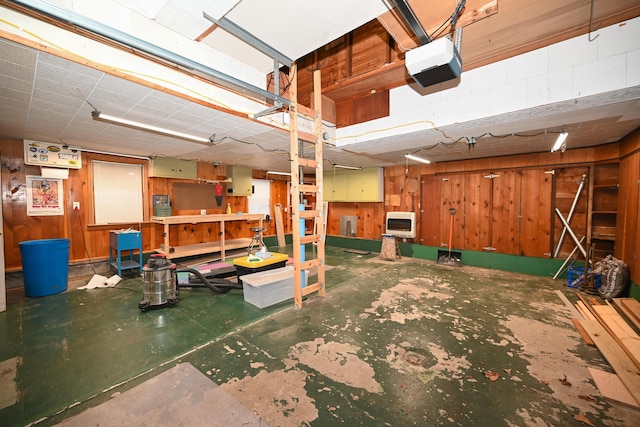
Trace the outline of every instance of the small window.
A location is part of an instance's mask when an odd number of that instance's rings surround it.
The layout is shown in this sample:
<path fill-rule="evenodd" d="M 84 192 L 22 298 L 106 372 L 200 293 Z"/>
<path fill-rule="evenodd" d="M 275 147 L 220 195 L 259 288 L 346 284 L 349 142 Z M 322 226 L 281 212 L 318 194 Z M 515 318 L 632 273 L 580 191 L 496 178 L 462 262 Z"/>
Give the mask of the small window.
<path fill-rule="evenodd" d="M 142 164 L 129 164 L 93 161 L 93 186 L 94 202 L 95 224 L 124 223 L 143 222 L 143 205 Z"/>

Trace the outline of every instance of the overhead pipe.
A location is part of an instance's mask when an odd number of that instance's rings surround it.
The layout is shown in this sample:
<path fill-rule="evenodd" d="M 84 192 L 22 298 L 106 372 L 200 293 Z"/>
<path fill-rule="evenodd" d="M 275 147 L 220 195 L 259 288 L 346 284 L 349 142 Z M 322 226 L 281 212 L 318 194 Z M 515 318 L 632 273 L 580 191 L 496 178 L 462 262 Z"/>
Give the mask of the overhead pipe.
<path fill-rule="evenodd" d="M 228 19 L 224 17 L 217 19 L 203 11 L 203 17 L 224 30 L 258 50 L 264 54 L 276 60 L 280 63 L 289 67 L 291 67 L 293 60 L 248 32 Z"/>
<path fill-rule="evenodd" d="M 282 105 L 291 106 L 291 101 L 285 98 L 221 72 L 212 68 L 187 58 L 103 24 L 42 0 L 9 0 L 9 2 L 38 13 L 77 27 L 120 44 L 126 47 L 173 64 L 184 69 L 199 73 L 207 80 L 255 99 L 265 99 Z"/>
<path fill-rule="evenodd" d="M 556 208 L 555 211 L 557 215 L 567 230 L 569 234 L 580 251 L 584 257 L 588 265 L 588 262 L 587 255 L 585 250 L 581 244 L 581 242 L 577 237 L 564 217 L 558 208 Z"/>

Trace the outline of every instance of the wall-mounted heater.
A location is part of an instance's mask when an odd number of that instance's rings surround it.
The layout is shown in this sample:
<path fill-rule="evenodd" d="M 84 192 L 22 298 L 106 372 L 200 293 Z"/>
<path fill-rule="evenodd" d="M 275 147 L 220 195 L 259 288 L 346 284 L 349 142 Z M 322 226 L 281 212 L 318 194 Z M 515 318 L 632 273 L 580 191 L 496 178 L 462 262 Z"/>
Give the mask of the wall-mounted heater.
<path fill-rule="evenodd" d="M 416 217 L 415 212 L 387 212 L 386 217 L 386 221 L 385 232 L 386 234 L 402 238 L 416 238 Z"/>

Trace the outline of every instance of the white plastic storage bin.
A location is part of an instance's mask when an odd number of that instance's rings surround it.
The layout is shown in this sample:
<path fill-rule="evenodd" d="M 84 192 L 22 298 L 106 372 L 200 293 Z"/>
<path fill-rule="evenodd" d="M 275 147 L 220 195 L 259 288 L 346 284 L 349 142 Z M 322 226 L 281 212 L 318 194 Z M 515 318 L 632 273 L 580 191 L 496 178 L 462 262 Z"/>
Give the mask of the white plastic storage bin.
<path fill-rule="evenodd" d="M 243 285 L 244 300 L 247 302 L 260 308 L 265 308 L 294 297 L 294 269 L 292 265 L 246 275 L 239 277 Z M 306 285 L 308 278 L 308 271 L 304 270 L 303 280 Z"/>

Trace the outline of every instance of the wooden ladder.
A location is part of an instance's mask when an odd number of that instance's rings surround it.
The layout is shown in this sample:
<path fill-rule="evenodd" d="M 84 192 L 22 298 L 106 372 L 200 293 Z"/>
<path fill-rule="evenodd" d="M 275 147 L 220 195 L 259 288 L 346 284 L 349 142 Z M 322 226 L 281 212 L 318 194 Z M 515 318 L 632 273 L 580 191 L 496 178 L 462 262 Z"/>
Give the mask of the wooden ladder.
<path fill-rule="evenodd" d="M 297 100 L 297 65 L 293 65 L 290 71 L 290 80 L 289 93 L 291 102 L 290 113 L 290 127 L 291 179 L 292 212 L 294 284 L 294 300 L 296 308 L 302 308 L 302 297 L 317 291 L 319 296 L 324 297 L 326 293 L 325 284 L 325 243 L 323 233 L 326 218 L 323 214 L 323 156 L 321 78 L 320 70 L 316 70 L 313 74 L 314 100 L 314 109 L 307 108 L 299 104 Z M 303 271 L 317 267 L 317 282 L 312 284 L 303 283 Z M 315 208 L 308 210 L 304 209 L 302 202 L 303 194 L 315 194 Z M 304 178 L 303 168 L 313 169 L 315 173 L 315 184 L 307 184 L 303 182 Z M 314 244 L 316 258 L 306 260 L 305 244 Z M 300 119 L 313 123 L 313 132 L 304 132 L 299 129 Z M 315 221 L 314 234 L 306 235 L 305 221 L 311 219 Z M 304 157 L 305 144 L 313 146 L 313 158 Z"/>

